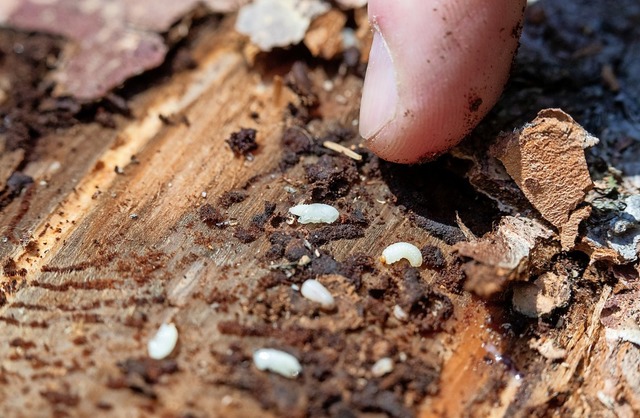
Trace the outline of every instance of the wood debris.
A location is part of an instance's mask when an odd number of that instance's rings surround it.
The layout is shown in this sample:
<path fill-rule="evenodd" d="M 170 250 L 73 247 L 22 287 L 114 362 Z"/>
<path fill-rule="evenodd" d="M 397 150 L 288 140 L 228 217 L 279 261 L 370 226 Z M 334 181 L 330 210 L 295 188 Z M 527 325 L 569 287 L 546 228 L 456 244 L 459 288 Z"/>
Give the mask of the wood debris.
<path fill-rule="evenodd" d="M 169 47 L 186 35 L 191 13 L 201 6 L 214 13 L 227 13 L 240 10 L 236 25 L 237 30 L 251 37 L 255 51 L 247 55 L 255 55 L 259 50 L 269 51 L 275 47 L 284 47 L 297 44 L 303 40 L 313 54 L 325 58 L 333 58 L 344 49 L 342 33 L 347 19 L 342 11 L 331 8 L 328 2 L 320 0 L 188 0 L 175 2 L 170 0 L 110 1 L 107 8 L 100 1 L 90 0 L 80 2 L 73 0 L 25 0 L 3 2 L 0 6 L 0 24 L 21 30 L 42 32 L 65 37 L 69 42 L 50 78 L 56 83 L 55 94 L 59 96 L 71 96 L 82 101 L 92 101 L 100 98 L 130 78 L 157 67 L 164 62 Z M 363 6 L 367 1 L 340 1 L 342 9 L 350 9 Z M 172 26 L 183 18 L 187 25 L 170 33 Z M 317 23 L 311 24 L 319 16 Z"/>
<path fill-rule="evenodd" d="M 463 268 L 467 276 L 466 288 L 483 297 L 488 297 L 501 290 L 507 281 L 527 277 L 531 264 L 534 260 L 532 254 L 536 249 L 539 258 L 549 258 L 559 250 L 549 242 L 554 233 L 538 221 L 526 218 L 508 216 L 503 218 L 495 231 L 487 234 L 479 240 L 470 242 L 460 242 L 453 247 L 460 256 L 467 257 L 472 260 L 465 263 Z M 538 247 L 543 245 L 550 248 L 551 252 L 538 251 Z"/>
<path fill-rule="evenodd" d="M 541 111 L 533 121 L 514 133 L 503 135 L 492 149 L 493 154 L 503 163 L 507 171 L 517 184 L 531 203 L 545 219 L 559 229 L 563 249 L 567 250 L 573 247 L 577 233 L 577 227 L 591 212 L 578 207 L 584 202 L 586 194 L 593 186 L 587 166 L 583 150 L 598 143 L 598 139 L 592 136 L 572 119 L 569 115 L 559 109 L 546 109 Z"/>
<path fill-rule="evenodd" d="M 529 346 L 532 348 L 537 350 L 541 355 L 549 360 L 561 360 L 566 358 L 567 353 L 566 349 L 557 347 L 552 339 L 544 338 L 539 339 L 534 339 L 530 341 Z"/>
<path fill-rule="evenodd" d="M 314 56 L 326 59 L 332 59 L 342 52 L 344 44 L 342 32 L 347 20 L 346 15 L 342 12 L 336 9 L 332 9 L 315 19 L 311 24 L 304 38 L 304 44 Z"/>
<path fill-rule="evenodd" d="M 241 33 L 250 37 L 251 41 L 263 51 L 269 51 L 276 47 L 285 47 L 296 44 L 302 41 L 313 19 L 329 10 L 329 4 L 319 0 L 258 0 L 241 8 L 236 23 L 236 30 Z"/>
<path fill-rule="evenodd" d="M 640 293 L 637 282 L 634 282 L 630 291 L 616 294 L 610 297 L 605 304 L 602 317 L 599 319 L 607 330 L 616 330 L 609 335 L 617 339 L 624 339 L 629 340 L 629 338 L 617 338 L 632 334 L 640 332 L 640 310 L 637 309 L 637 303 Z"/>
<path fill-rule="evenodd" d="M 606 328 L 606 336 L 607 340 L 612 341 L 620 341 L 629 342 L 634 344 L 640 347 L 640 329 L 636 328 L 626 328 L 620 329 Z"/>
<path fill-rule="evenodd" d="M 161 34 L 168 31 L 172 25 L 201 2 L 193 0 L 176 2 L 169 0 L 131 2 L 124 0 L 113 0 L 105 7 L 96 1 L 56 0 L 48 1 L 27 0 L 16 2 L 4 2 L 0 9 L 0 24 L 5 24 L 17 29 L 43 32 L 65 37 L 70 41 L 51 77 L 56 83 L 56 94 L 62 96 L 70 95 L 79 100 L 88 101 L 98 99 L 131 77 L 158 66 L 164 61 L 168 48 Z M 206 6 L 215 12 L 231 11 L 243 4 L 246 0 L 205 0 Z"/>
<path fill-rule="evenodd" d="M 517 283 L 514 287 L 512 300 L 514 309 L 526 316 L 533 318 L 541 317 L 550 314 L 557 309 L 568 305 L 571 295 L 571 291 L 570 286 L 566 277 L 561 277 L 551 272 L 547 272 L 531 283 Z"/>
<path fill-rule="evenodd" d="M 625 401 L 635 409 L 640 407 L 640 349 L 640 310 L 638 310 L 638 299 L 640 292 L 636 278 L 628 291 L 612 295 L 608 297 L 599 321 L 603 324 L 608 355 L 605 362 L 602 366 L 603 371 L 607 377 L 616 382 L 616 393 L 624 394 Z M 615 404 L 617 410 L 621 405 Z"/>
<path fill-rule="evenodd" d="M 357 161 L 362 161 L 362 156 L 354 151 L 335 142 L 331 141 L 324 141 L 323 144 L 324 147 L 332 150 L 342 154 Z"/>
<path fill-rule="evenodd" d="M 587 235 L 581 240 L 579 248 L 596 260 L 606 260 L 619 264 L 637 261 L 640 243 L 640 195 L 631 195 L 616 201 L 611 202 L 611 209 L 603 213 L 598 223 L 587 230 Z M 616 204 L 620 204 L 624 209 L 620 210 L 616 209 Z"/>
<path fill-rule="evenodd" d="M 605 64 L 602 68 L 601 73 L 602 79 L 605 84 L 611 91 L 616 92 L 620 91 L 620 84 L 615 74 L 614 67 L 610 64 Z"/>

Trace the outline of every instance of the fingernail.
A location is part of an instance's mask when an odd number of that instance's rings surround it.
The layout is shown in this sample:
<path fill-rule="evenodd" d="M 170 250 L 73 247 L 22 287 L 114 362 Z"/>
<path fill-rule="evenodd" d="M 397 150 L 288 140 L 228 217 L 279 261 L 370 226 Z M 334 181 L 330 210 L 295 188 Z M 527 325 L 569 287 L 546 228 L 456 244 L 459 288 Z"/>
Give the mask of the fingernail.
<path fill-rule="evenodd" d="M 386 42 L 377 29 L 374 34 L 369 61 L 363 88 L 360 116 L 360 133 L 363 138 L 368 139 L 373 137 L 395 117 L 398 100 L 398 91 L 393 61 Z"/>

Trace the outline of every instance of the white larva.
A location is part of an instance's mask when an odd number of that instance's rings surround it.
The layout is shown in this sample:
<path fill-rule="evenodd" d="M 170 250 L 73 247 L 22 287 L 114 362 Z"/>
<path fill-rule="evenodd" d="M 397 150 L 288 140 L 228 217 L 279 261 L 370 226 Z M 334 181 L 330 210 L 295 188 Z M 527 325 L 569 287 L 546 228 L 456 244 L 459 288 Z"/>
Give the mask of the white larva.
<path fill-rule="evenodd" d="M 394 363 L 392 359 L 388 357 L 385 357 L 380 359 L 372 366 L 371 370 L 372 374 L 376 377 L 381 377 L 393 371 L 394 367 Z"/>
<path fill-rule="evenodd" d="M 335 301 L 333 297 L 326 287 L 318 281 L 313 279 L 310 279 L 305 281 L 302 285 L 301 289 L 301 293 L 305 298 L 318 303 L 325 309 L 329 310 L 335 308 Z"/>
<path fill-rule="evenodd" d="M 339 213 L 337 209 L 329 205 L 318 203 L 311 204 L 303 204 L 291 207 L 288 212 L 298 217 L 298 222 L 302 224 L 315 223 L 334 223 L 339 217 Z"/>
<path fill-rule="evenodd" d="M 381 260 L 383 263 L 392 264 L 401 260 L 401 259 L 405 259 L 414 267 L 419 267 L 422 263 L 422 255 L 420 250 L 415 245 L 405 242 L 399 242 L 390 245 L 383 250 Z"/>
<path fill-rule="evenodd" d="M 170 355 L 176 346 L 178 338 L 178 331 L 176 327 L 173 323 L 163 323 L 159 328 L 156 333 L 148 342 L 148 353 L 149 357 L 159 360 L 164 358 Z"/>
<path fill-rule="evenodd" d="M 268 370 L 288 378 L 295 378 L 301 373 L 302 367 L 297 359 L 292 355 L 283 351 L 275 349 L 266 348 L 264 349 L 260 349 L 254 352 L 253 359 L 255 366 L 260 370 Z"/>
<path fill-rule="evenodd" d="M 406 311 L 402 309 L 399 305 L 395 305 L 393 310 L 393 314 L 395 318 L 401 321 L 407 321 L 409 317 Z"/>

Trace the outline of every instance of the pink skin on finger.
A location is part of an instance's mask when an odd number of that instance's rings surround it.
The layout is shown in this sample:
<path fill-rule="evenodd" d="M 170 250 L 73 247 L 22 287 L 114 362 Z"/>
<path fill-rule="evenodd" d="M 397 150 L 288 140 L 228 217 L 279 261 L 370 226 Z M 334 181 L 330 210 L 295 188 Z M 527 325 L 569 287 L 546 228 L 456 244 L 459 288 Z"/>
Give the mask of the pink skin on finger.
<path fill-rule="evenodd" d="M 507 80 L 513 56 L 516 51 L 526 0 L 369 0 L 369 18 L 374 29 L 374 40 L 363 91 L 360 119 L 360 134 L 368 140 L 368 146 L 383 159 L 396 162 L 411 163 L 433 158 L 454 146 L 476 126 L 497 101 Z"/>

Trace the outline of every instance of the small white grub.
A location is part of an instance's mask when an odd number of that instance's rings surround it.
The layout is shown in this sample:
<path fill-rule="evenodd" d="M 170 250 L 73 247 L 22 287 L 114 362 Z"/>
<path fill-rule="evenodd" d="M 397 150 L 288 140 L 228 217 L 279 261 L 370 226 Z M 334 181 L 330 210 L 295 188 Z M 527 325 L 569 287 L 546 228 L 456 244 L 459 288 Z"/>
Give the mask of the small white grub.
<path fill-rule="evenodd" d="M 337 209 L 329 205 L 319 203 L 307 204 L 309 205 L 304 204 L 298 205 L 290 208 L 288 212 L 298 217 L 298 222 L 302 224 L 315 223 L 334 223 L 339 217 L 339 213 Z"/>
<path fill-rule="evenodd" d="M 420 249 L 414 245 L 406 242 L 399 242 L 390 245 L 382 251 L 381 261 L 386 264 L 392 264 L 401 260 L 401 259 L 405 259 L 414 267 L 420 267 L 422 264 L 422 255 Z"/>
<path fill-rule="evenodd" d="M 305 281 L 302 285 L 301 289 L 301 293 L 305 298 L 318 303 L 325 309 L 329 310 L 335 308 L 335 301 L 333 297 L 326 287 L 318 281 L 314 279 L 310 279 Z"/>
<path fill-rule="evenodd" d="M 297 359 L 292 355 L 280 350 L 267 348 L 265 349 L 260 349 L 254 352 L 253 359 L 255 366 L 260 370 L 267 370 L 281 375 L 288 378 L 295 378 L 300 374 L 302 367 Z"/>
<path fill-rule="evenodd" d="M 371 370 L 372 374 L 376 377 L 381 377 L 393 371 L 394 367 L 394 363 L 392 359 L 388 357 L 385 357 L 380 359 L 372 366 Z"/>
<path fill-rule="evenodd" d="M 395 305 L 393 309 L 393 314 L 395 318 L 401 321 L 406 321 L 408 320 L 408 316 L 407 312 L 402 309 L 399 305 Z"/>
<path fill-rule="evenodd" d="M 163 323 L 159 328 L 155 335 L 148 341 L 148 353 L 149 357 L 159 360 L 169 356 L 173 351 L 177 343 L 178 337 L 178 331 L 176 327 L 173 323 Z"/>
<path fill-rule="evenodd" d="M 339 144 L 335 142 L 329 141 L 324 141 L 323 144 L 324 147 L 336 152 L 340 153 L 344 155 L 357 161 L 361 161 L 363 156 L 359 154 L 350 149 Z"/>
<path fill-rule="evenodd" d="M 300 289 L 300 287 L 296 284 L 292 284 L 291 287 L 294 291 L 299 291 Z"/>

